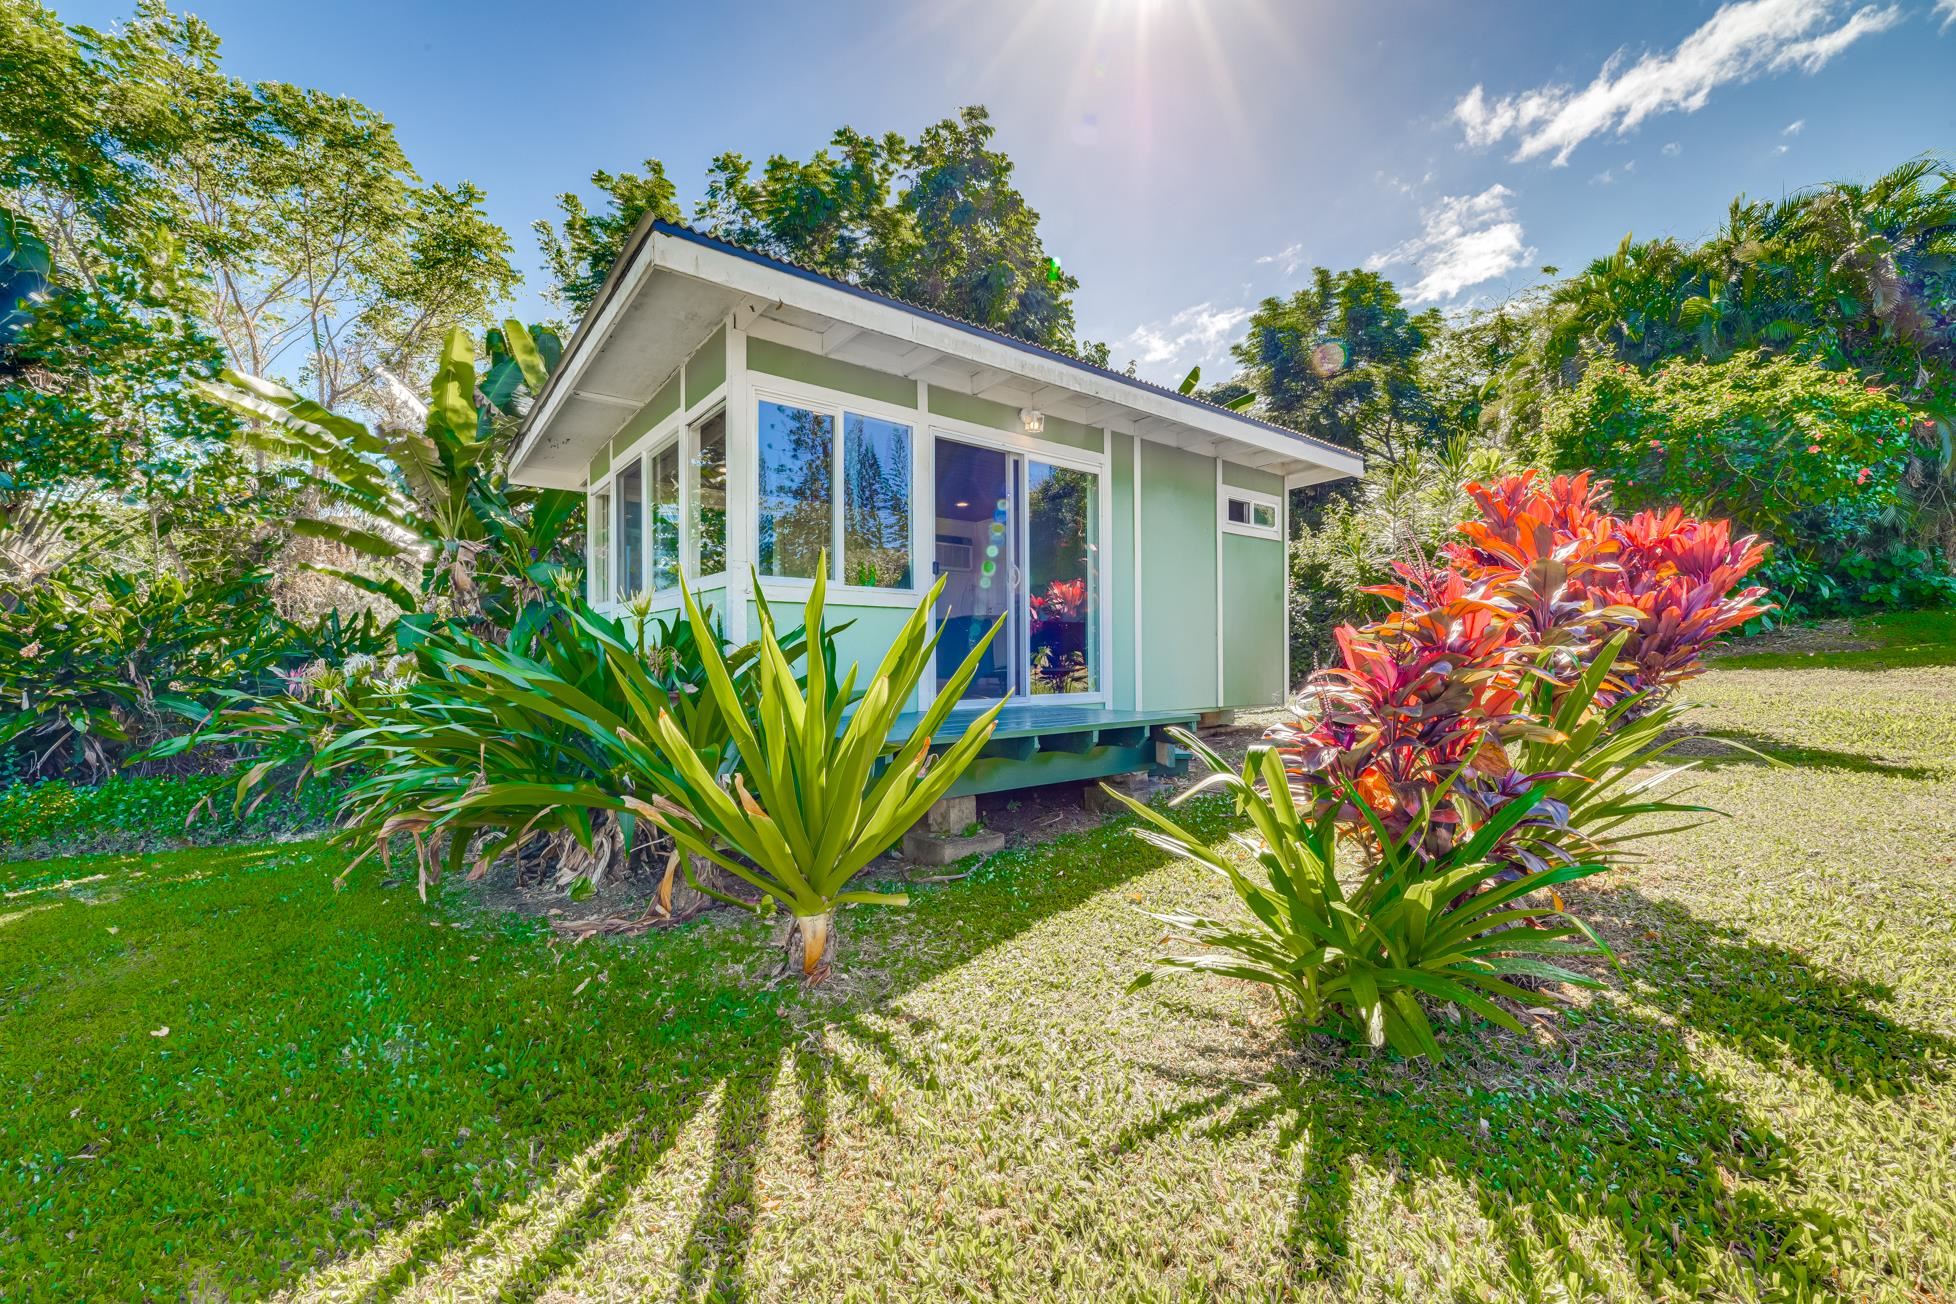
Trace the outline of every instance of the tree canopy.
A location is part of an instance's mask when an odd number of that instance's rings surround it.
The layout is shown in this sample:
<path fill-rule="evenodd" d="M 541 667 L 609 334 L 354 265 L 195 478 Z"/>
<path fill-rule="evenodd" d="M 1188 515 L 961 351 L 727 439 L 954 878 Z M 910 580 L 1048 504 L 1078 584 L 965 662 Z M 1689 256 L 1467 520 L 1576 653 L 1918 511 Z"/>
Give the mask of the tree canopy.
<path fill-rule="evenodd" d="M 908 140 L 895 132 L 875 138 L 844 126 L 807 161 L 774 154 L 759 169 L 741 153 L 723 153 L 713 161 L 693 221 L 710 233 L 778 258 L 1104 365 L 1107 348 L 1078 341 L 1072 298 L 1079 284 L 1046 250 L 1038 230 L 1039 216 L 1012 182 L 1013 164 L 992 142 L 996 132 L 984 107 L 970 106 Z M 590 179 L 608 205 L 595 214 L 574 193 L 560 196 L 561 221 L 536 223 L 556 301 L 574 316 L 587 310 L 630 233 L 647 213 L 669 221 L 682 221 L 674 187 L 657 159 L 647 159 L 640 172 L 596 172 Z"/>

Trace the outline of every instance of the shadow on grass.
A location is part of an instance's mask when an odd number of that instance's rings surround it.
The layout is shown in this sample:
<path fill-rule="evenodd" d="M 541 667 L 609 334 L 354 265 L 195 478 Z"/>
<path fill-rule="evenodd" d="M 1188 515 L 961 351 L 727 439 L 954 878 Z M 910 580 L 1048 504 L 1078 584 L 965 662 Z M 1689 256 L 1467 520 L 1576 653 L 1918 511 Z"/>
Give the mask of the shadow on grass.
<path fill-rule="evenodd" d="M 175 881 L 156 874 L 84 924 L 79 903 L 16 921 L 18 951 L 0 957 L 0 1004 L 21 1039 L 0 1038 L 0 1081 L 34 1082 L 23 1107 L 0 1121 L 0 1152 L 37 1157 L 29 1202 L 0 1195 L 0 1259 L 24 1254 L 51 1295 L 153 1289 L 260 1296 L 282 1289 L 393 1299 L 457 1265 L 499 1297 L 525 1301 L 576 1286 L 579 1259 L 613 1236 L 634 1194 L 717 1100 L 705 1182 L 683 1244 L 651 1247 L 677 1270 L 680 1298 L 738 1298 L 756 1217 L 754 1182 L 772 1095 L 785 1070 L 803 1096 L 802 1150 L 819 1168 L 830 1091 L 870 1095 L 808 1030 L 826 1021 L 890 1055 L 899 1072 L 921 1073 L 863 1013 L 1165 859 L 1115 824 L 1068 842 L 1068 873 L 1047 873 L 1042 849 L 1001 855 L 955 886 L 918 892 L 900 925 L 873 911 L 846 911 L 840 926 L 865 942 L 844 952 L 866 972 L 848 999 L 761 982 L 773 959 L 765 923 L 717 918 L 627 943 L 589 943 L 560 966 L 534 926 L 477 918 L 442 926 L 407 895 L 360 887 L 336 897 L 326 886 L 340 859 L 316 846 L 279 850 L 280 873 L 266 857 L 221 859 Z M 558 1198 L 558 1177 L 582 1156 L 591 1179 Z M 179 1026 L 168 1042 L 142 1035 L 163 1008 Z M 1214 805 L 1184 808 L 1218 836 L 1226 819 Z M 878 944 L 900 929 L 930 945 Z M 105 1155 L 87 1150 L 97 1133 L 114 1139 Z"/>
<path fill-rule="evenodd" d="M 1704 1294 L 1738 1285 L 1751 1297 L 1804 1298 L 1827 1292 L 1841 1253 L 1829 1214 L 1773 1194 L 1774 1185 L 1800 1186 L 1797 1158 L 1785 1141 L 1698 1068 L 1687 1036 L 1719 1042 L 1767 1067 L 1799 1066 L 1846 1094 L 1895 1097 L 1947 1078 L 1956 1049 L 1948 1039 L 1899 1025 L 1881 1012 L 1885 988 L 1824 973 L 1788 951 L 1702 921 L 1675 904 L 1623 891 L 1591 894 L 1580 905 L 1633 953 L 1631 1002 L 1599 1001 L 1573 1021 L 1566 1041 L 1534 1066 L 1482 1060 L 1455 1035 L 1461 1058 L 1436 1067 L 1404 1065 L 1315 1046 L 1268 1076 L 1251 1100 L 1240 1083 L 1172 1073 L 1202 1094 L 1137 1126 L 1115 1142 L 1114 1154 L 1171 1134 L 1217 1139 L 1273 1132 L 1277 1148 L 1305 1147 L 1288 1232 L 1296 1279 L 1336 1283 L 1361 1265 L 1352 1262 L 1353 1175 L 1361 1166 L 1456 1182 L 1471 1191 L 1496 1238 L 1491 1248 L 1525 1294 L 1549 1288 L 1608 1298 L 1614 1289 L 1569 1231 L 1589 1220 L 1617 1229 L 1635 1277 L 1653 1294 Z M 1520 1048 L 1506 1037 L 1497 1057 Z"/>
<path fill-rule="evenodd" d="M 1715 771 L 1736 766 L 1766 767 L 1776 761 L 1788 765 L 1832 769 L 1911 780 L 1932 780 L 1944 776 L 1945 767 L 1900 763 L 1859 752 L 1791 744 L 1782 738 L 1751 731 L 1723 727 L 1695 731 L 1671 753 L 1675 759 L 1695 761 L 1703 769 Z"/>

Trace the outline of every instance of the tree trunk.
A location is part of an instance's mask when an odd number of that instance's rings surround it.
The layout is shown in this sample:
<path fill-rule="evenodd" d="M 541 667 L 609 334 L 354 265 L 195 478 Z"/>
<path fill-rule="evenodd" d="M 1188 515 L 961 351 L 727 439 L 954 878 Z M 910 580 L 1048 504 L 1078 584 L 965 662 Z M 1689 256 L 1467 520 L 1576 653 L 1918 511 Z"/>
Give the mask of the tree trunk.
<path fill-rule="evenodd" d="M 831 971 L 836 952 L 833 911 L 815 915 L 795 917 L 786 941 L 787 965 L 790 972 L 799 971 L 804 979 L 810 982 L 820 981 Z"/>

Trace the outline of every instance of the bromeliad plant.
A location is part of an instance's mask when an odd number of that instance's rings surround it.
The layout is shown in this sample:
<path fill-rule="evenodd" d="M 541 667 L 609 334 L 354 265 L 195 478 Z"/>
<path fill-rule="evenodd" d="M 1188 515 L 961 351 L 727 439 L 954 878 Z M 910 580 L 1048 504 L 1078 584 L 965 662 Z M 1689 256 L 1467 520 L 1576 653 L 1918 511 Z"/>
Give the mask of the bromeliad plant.
<path fill-rule="evenodd" d="M 690 589 L 682 585 L 684 606 L 704 656 L 707 690 L 719 701 L 736 757 L 730 776 L 695 752 L 676 713 L 661 712 L 640 748 L 656 797 L 626 803 L 685 849 L 759 891 L 759 902 L 743 901 L 699 881 L 688 861 L 688 882 L 706 895 L 758 910 L 788 909 L 795 918 L 787 946 L 807 979 L 827 973 L 835 908 L 842 904 L 907 905 L 906 895 L 850 889 L 849 883 L 905 833 L 962 775 L 990 739 L 1003 702 L 978 715 L 949 747 L 932 750 L 1005 617 L 981 637 L 902 741 L 890 750 L 891 737 L 936 649 L 930 615 L 945 581 L 941 577 L 910 615 L 857 701 L 855 665 L 834 684 L 819 641 L 809 644 L 806 679 L 796 678 L 767 603 L 761 599 L 757 717 L 742 709 L 735 675 L 721 657 Z M 820 565 L 803 613 L 806 629 L 823 628 L 826 563 Z"/>
<path fill-rule="evenodd" d="M 1233 797 L 1255 832 L 1238 838 L 1253 867 L 1246 868 L 1161 812 L 1108 788 L 1144 822 L 1140 837 L 1208 869 L 1226 882 L 1248 910 L 1248 920 L 1222 921 L 1185 911 L 1153 916 L 1205 949 L 1168 958 L 1136 977 L 1129 990 L 1145 988 L 1162 972 L 1186 971 L 1234 977 L 1269 987 L 1296 1026 L 1374 1048 L 1389 1047 L 1408 1058 L 1444 1056 L 1422 1001 L 1453 1004 L 1518 1033 L 1522 1025 L 1496 998 L 1539 1003 L 1543 995 L 1517 987 L 1515 978 L 1595 987 L 1597 979 L 1556 963 L 1564 959 L 1615 958 L 1588 926 L 1561 910 L 1523 905 L 1524 896 L 1598 873 L 1607 866 L 1595 862 L 1559 864 L 1527 880 L 1499 882 L 1506 866 L 1493 854 L 1538 808 L 1545 795 L 1540 785 L 1525 790 L 1435 857 L 1426 825 L 1460 769 L 1439 785 L 1422 813 L 1395 831 L 1349 783 L 1344 797 L 1374 834 L 1361 869 L 1341 875 L 1341 808 L 1303 809 L 1293 800 L 1283 757 L 1270 747 L 1253 747 L 1237 773 L 1190 733 L 1174 731 L 1211 769 L 1211 776 L 1176 800 L 1218 787 Z"/>

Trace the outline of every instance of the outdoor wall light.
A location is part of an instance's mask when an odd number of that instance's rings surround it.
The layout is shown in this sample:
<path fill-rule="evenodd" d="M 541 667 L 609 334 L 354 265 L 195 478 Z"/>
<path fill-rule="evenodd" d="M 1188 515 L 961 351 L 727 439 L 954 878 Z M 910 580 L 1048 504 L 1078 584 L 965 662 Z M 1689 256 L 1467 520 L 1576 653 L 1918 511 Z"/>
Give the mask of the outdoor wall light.
<path fill-rule="evenodd" d="M 1044 426 L 1044 414 L 1036 409 L 1027 407 L 1020 410 L 1019 415 L 1024 431 L 1032 434 L 1042 433 Z"/>

